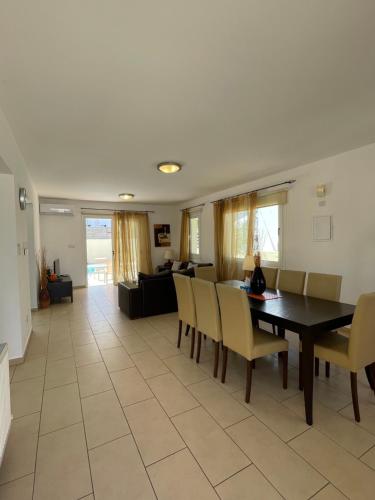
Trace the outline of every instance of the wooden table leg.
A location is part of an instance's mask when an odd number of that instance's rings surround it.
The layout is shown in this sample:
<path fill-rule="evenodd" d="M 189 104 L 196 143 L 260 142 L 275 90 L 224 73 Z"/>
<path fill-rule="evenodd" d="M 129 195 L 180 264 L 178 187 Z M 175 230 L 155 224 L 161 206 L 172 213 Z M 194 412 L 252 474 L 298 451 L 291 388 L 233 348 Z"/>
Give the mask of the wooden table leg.
<path fill-rule="evenodd" d="M 303 377 L 304 396 L 305 406 L 306 423 L 309 425 L 313 425 L 313 387 L 314 379 L 313 375 L 314 367 L 314 348 L 313 335 L 306 330 L 302 335 L 302 355 Z"/>
<path fill-rule="evenodd" d="M 278 326 L 277 329 L 277 334 L 279 338 L 285 339 L 285 328 Z M 279 360 L 283 359 L 282 358 L 282 353 L 280 352 L 279 351 L 278 356 Z"/>

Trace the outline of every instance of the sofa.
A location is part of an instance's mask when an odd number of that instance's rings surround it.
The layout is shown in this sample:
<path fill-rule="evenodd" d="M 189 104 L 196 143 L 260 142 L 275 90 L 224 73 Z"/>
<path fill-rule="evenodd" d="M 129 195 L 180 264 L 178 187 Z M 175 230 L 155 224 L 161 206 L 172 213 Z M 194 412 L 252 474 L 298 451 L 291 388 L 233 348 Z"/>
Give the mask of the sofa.
<path fill-rule="evenodd" d="M 183 274 L 194 277 L 194 267 L 187 268 L 184 263 L 178 271 L 174 271 L 169 270 L 151 275 L 146 275 L 140 272 L 138 278 L 138 283 L 122 282 L 118 283 L 118 302 L 120 310 L 126 314 L 131 319 L 168 313 L 177 311 L 177 300 L 173 277 L 173 272 Z M 192 263 L 196 266 L 211 266 L 213 263 Z"/>

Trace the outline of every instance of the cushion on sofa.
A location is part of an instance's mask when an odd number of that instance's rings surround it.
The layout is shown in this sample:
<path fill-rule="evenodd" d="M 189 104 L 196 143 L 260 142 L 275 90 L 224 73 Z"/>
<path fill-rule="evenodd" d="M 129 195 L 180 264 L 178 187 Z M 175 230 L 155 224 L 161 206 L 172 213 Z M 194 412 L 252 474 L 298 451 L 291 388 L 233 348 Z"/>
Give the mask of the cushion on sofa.
<path fill-rule="evenodd" d="M 170 270 L 166 270 L 159 273 L 153 274 L 147 274 L 140 272 L 138 274 L 138 280 L 139 284 L 141 281 L 156 279 L 158 279 L 170 276 L 171 275 L 171 271 Z"/>

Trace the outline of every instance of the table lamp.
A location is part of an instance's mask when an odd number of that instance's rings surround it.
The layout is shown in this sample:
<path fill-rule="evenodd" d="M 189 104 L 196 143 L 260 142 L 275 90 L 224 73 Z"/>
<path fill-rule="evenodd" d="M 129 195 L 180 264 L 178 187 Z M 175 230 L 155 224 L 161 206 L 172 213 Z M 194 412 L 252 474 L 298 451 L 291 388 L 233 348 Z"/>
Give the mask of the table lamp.
<path fill-rule="evenodd" d="M 166 264 L 164 265 L 172 267 L 172 264 L 171 259 L 173 259 L 173 251 L 170 249 L 166 250 L 165 249 L 164 255 L 164 259 L 167 260 Z"/>
<path fill-rule="evenodd" d="M 245 272 L 245 278 L 248 277 L 250 277 L 255 268 L 254 261 L 254 256 L 252 255 L 246 255 L 243 262 L 242 268 Z M 249 272 L 249 273 L 246 272 L 250 271 Z"/>

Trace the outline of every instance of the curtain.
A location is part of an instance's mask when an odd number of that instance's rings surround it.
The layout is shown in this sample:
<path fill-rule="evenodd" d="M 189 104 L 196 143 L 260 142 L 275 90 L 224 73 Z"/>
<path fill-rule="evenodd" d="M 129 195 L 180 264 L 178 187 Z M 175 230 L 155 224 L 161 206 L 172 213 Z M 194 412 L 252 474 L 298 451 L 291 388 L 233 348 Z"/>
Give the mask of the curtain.
<path fill-rule="evenodd" d="M 151 248 L 149 226 L 148 213 L 122 212 L 115 214 L 114 219 L 113 245 L 114 249 L 114 281 L 116 285 L 120 281 L 127 281 L 136 282 L 138 279 L 138 272 L 142 272 L 148 274 L 152 273 Z"/>
<path fill-rule="evenodd" d="M 243 275 L 242 264 L 243 260 L 246 255 L 253 255 L 254 224 L 257 201 L 257 193 L 253 193 L 245 195 L 239 196 L 215 202 L 214 207 L 215 241 L 215 258 L 218 274 L 220 280 L 233 279 L 240 279 Z"/>
<path fill-rule="evenodd" d="M 189 240 L 189 226 L 190 224 L 189 211 L 186 209 L 182 211 L 181 223 L 180 244 L 180 261 L 185 262 L 189 260 L 190 249 Z"/>

